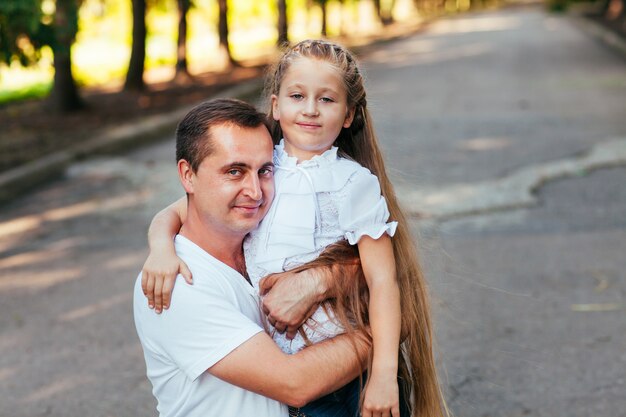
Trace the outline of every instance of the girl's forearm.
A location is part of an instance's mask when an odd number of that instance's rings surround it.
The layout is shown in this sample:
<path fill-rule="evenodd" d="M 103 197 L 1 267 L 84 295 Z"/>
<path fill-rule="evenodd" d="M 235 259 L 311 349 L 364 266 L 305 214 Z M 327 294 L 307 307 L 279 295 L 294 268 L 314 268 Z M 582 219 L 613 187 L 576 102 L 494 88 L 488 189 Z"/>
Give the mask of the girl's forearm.
<path fill-rule="evenodd" d="M 156 214 L 151 223 L 148 232 L 148 242 L 149 246 L 152 251 L 157 250 L 161 251 L 168 250 L 172 247 L 172 239 L 179 231 L 183 223 L 186 216 L 186 199 L 183 197 Z"/>
<path fill-rule="evenodd" d="M 369 316 L 373 342 L 373 354 L 372 373 L 376 375 L 382 373 L 388 375 L 393 374 L 394 380 L 397 373 L 401 326 L 400 295 L 396 279 L 395 260 L 390 236 L 384 235 L 376 240 L 366 236 L 361 239 L 358 244 L 360 257 L 363 270 L 368 286 L 370 296 L 369 303 Z"/>
<path fill-rule="evenodd" d="M 381 283 L 374 283 L 370 289 L 370 293 L 369 316 L 373 342 L 373 352 L 372 375 L 387 375 L 392 376 L 395 380 L 398 370 L 398 354 L 400 339 L 401 320 L 400 303 L 400 296 L 398 287 L 394 278 Z"/>

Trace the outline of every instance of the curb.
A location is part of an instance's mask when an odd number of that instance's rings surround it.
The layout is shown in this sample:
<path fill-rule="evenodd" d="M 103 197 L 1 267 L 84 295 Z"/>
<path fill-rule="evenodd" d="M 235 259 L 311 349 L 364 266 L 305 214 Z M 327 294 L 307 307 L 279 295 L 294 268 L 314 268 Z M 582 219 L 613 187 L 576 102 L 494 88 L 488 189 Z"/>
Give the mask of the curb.
<path fill-rule="evenodd" d="M 194 106 L 186 106 L 171 112 L 144 118 L 138 121 L 129 122 L 113 128 L 105 129 L 96 135 L 93 139 L 65 150 L 51 154 L 0 174 L 0 204 L 4 204 L 34 188 L 51 180 L 61 177 L 72 162 L 90 157 L 94 155 L 113 154 L 128 150 L 157 141 L 167 134 L 172 134 L 177 124 Z M 244 98 L 260 91 L 262 87 L 262 79 L 258 78 L 246 81 L 221 91 L 207 99 L 222 97 L 229 97 Z"/>
<path fill-rule="evenodd" d="M 452 184 L 434 189 L 412 189 L 399 192 L 403 204 L 411 215 L 423 218 L 446 220 L 452 218 L 527 207 L 537 204 L 536 190 L 546 183 L 555 180 L 585 175 L 595 170 L 626 165 L 626 137 L 615 137 L 597 144 L 590 149 L 583 155 L 527 166 L 501 178 L 473 183 L 459 184 Z"/>

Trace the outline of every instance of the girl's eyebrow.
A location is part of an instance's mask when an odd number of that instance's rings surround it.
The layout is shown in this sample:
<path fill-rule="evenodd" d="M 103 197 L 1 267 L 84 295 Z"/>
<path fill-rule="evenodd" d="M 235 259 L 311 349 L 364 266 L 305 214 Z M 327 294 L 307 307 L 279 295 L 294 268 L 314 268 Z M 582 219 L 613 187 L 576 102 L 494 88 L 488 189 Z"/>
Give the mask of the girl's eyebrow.
<path fill-rule="evenodd" d="M 293 84 L 287 85 L 286 88 L 287 90 L 296 89 L 306 89 L 306 88 L 303 84 L 299 83 L 295 83 Z M 323 93 L 330 92 L 338 95 L 338 91 L 330 87 L 324 87 L 319 90 Z"/>
<path fill-rule="evenodd" d="M 304 88 L 304 86 L 300 83 L 295 83 L 285 86 L 289 89 L 296 88 Z"/>

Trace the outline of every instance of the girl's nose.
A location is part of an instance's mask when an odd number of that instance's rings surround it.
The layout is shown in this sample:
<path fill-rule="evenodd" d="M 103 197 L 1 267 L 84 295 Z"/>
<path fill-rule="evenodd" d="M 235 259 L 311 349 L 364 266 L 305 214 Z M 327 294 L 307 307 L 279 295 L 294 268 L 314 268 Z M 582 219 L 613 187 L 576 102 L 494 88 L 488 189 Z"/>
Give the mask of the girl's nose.
<path fill-rule="evenodd" d="M 311 100 L 307 100 L 306 104 L 303 110 L 303 115 L 314 117 L 319 115 L 319 112 L 317 106 L 317 101 L 314 99 L 309 99 Z"/>

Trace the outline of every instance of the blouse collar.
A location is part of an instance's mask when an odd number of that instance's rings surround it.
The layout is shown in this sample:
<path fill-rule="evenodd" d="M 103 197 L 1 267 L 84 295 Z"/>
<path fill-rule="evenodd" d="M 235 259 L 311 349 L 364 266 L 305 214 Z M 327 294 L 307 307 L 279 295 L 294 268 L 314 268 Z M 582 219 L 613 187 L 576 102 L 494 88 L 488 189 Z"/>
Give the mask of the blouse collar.
<path fill-rule="evenodd" d="M 284 139 L 282 139 L 275 147 L 275 154 L 274 152 L 275 163 L 280 166 L 321 166 L 332 163 L 338 159 L 337 155 L 338 149 L 335 145 L 321 154 L 313 156 L 313 158 L 298 163 L 297 158 L 289 155 L 284 148 Z"/>

